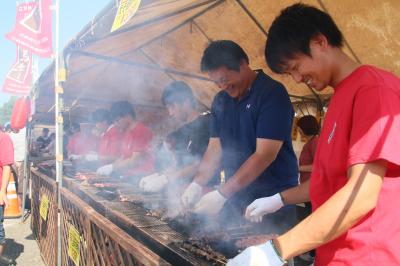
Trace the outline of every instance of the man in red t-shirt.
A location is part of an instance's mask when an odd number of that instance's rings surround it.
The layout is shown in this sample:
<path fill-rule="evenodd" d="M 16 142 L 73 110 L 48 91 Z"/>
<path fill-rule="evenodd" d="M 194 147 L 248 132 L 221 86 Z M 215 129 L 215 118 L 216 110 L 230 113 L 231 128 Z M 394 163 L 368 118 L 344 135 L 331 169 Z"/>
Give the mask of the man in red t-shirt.
<path fill-rule="evenodd" d="M 286 260 L 316 247 L 315 266 L 337 265 L 370 266 L 383 265 L 388 266 L 400 265 L 400 210 L 394 206 L 400 199 L 400 79 L 392 74 L 372 66 L 360 65 L 348 56 L 340 49 L 343 43 L 342 34 L 328 14 L 316 8 L 302 4 L 295 4 L 283 10 L 270 27 L 266 47 L 266 59 L 269 66 L 274 72 L 290 74 L 295 81 L 305 83 L 317 91 L 321 91 L 328 86 L 334 87 L 334 91 L 320 136 L 310 181 L 281 193 L 283 204 L 292 204 L 307 201 L 310 197 L 313 207 L 313 213 L 288 232 L 262 245 L 249 247 L 227 265 L 249 265 L 250 262 L 273 266 L 283 265 Z M 265 200 L 262 208 L 269 207 L 273 211 L 274 202 Z"/>
<path fill-rule="evenodd" d="M 96 172 L 101 175 L 108 175 L 115 171 L 121 174 L 131 176 L 142 176 L 154 172 L 154 158 L 151 152 L 151 147 L 153 136 L 152 131 L 137 120 L 133 105 L 126 101 L 121 101 L 113 104 L 111 110 L 111 114 L 115 122 L 115 125 L 122 135 L 121 142 L 121 153 L 120 158 L 115 161 L 114 162 L 101 167 Z"/>
<path fill-rule="evenodd" d="M 11 139 L 8 135 L 1 131 L 0 132 L 0 265 L 13 265 L 16 263 L 12 259 L 2 255 L 5 247 L 5 233 L 3 224 L 4 218 L 4 208 L 8 205 L 7 192 L 7 187 L 9 182 L 9 178 L 11 173 L 11 166 L 14 162 L 14 151 L 13 144 Z"/>
<path fill-rule="evenodd" d="M 95 125 L 95 127 L 92 131 L 95 135 L 99 137 L 98 149 L 97 152 L 92 152 L 84 156 L 85 161 L 98 161 L 103 164 L 104 164 L 117 160 L 121 155 L 121 147 L 120 147 L 122 135 L 114 124 L 111 124 L 111 115 L 109 111 L 104 109 L 98 109 L 92 113 L 92 120 Z"/>
<path fill-rule="evenodd" d="M 69 140 L 67 147 L 69 158 L 75 160 L 79 159 L 85 155 L 92 153 L 97 151 L 98 144 L 99 142 L 99 138 L 91 133 L 90 127 L 85 126 L 82 128 L 79 124 L 73 126 L 76 131 Z"/>

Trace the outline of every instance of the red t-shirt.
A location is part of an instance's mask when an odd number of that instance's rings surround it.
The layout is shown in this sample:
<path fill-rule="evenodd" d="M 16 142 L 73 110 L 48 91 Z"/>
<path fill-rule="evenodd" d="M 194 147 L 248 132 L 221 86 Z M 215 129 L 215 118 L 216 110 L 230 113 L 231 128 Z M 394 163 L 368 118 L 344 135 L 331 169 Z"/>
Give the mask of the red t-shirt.
<path fill-rule="evenodd" d="M 314 136 L 304 145 L 299 158 L 299 164 L 300 166 L 307 165 L 312 165 L 313 163 L 315 153 L 317 148 L 318 140 L 318 136 Z M 311 172 L 301 171 L 300 172 L 300 183 L 303 183 L 308 180 L 311 176 Z"/>
<path fill-rule="evenodd" d="M 13 144 L 11 139 L 6 133 L 0 132 L 0 189 L 1 187 L 2 181 L 3 167 L 8 165 L 12 165 L 14 162 L 14 151 Z"/>
<path fill-rule="evenodd" d="M 122 134 L 119 131 L 116 126 L 113 125 L 112 124 L 102 136 L 100 140 L 98 154 L 101 156 L 109 156 L 120 157 L 121 155 L 121 151 L 120 146 Z"/>
<path fill-rule="evenodd" d="M 318 248 L 316 252 L 315 266 L 338 265 L 383 266 L 400 265 L 400 210 L 397 206 L 400 200 L 400 79 L 389 73 L 371 66 L 362 66 L 356 70 L 338 85 L 331 100 L 319 141 L 313 167 L 310 188 L 310 196 L 314 210 L 318 208 L 347 183 L 347 169 L 355 164 L 366 163 L 381 159 L 388 161 L 388 167 L 379 196 L 376 208 L 369 213 L 345 233 L 336 239 Z"/>
<path fill-rule="evenodd" d="M 67 147 L 69 154 L 79 155 L 83 155 L 87 154 L 91 152 L 96 152 L 98 149 L 99 142 L 99 138 L 91 134 L 87 135 L 80 132 L 76 132 L 78 133 L 73 134 L 70 139 Z"/>
<path fill-rule="evenodd" d="M 141 153 L 142 157 L 138 165 L 124 172 L 124 174 L 129 175 L 137 175 L 148 174 L 154 172 L 154 159 L 153 155 L 151 151 L 151 143 L 153 138 L 153 134 L 151 130 L 142 124 L 138 122 L 133 129 L 130 130 L 125 133 L 122 138 L 121 151 L 122 149 L 122 159 L 126 159 L 131 157 L 134 152 Z"/>

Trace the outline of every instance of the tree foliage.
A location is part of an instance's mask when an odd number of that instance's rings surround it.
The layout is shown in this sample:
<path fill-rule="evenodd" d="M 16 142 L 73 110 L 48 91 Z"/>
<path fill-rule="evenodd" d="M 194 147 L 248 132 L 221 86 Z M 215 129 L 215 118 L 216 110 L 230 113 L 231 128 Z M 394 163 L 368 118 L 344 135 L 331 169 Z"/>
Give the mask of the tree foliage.
<path fill-rule="evenodd" d="M 8 101 L 9 102 L 5 102 L 0 108 L 0 124 L 3 125 L 9 122 L 10 122 L 11 115 L 13 107 L 17 99 L 17 97 L 15 96 L 11 96 Z"/>

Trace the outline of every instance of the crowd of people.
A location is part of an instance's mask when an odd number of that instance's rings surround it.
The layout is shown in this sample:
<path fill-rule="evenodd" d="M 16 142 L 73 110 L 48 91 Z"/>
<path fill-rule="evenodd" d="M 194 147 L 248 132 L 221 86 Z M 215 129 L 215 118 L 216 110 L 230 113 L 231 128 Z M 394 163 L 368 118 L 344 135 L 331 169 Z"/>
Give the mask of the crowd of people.
<path fill-rule="evenodd" d="M 165 136 L 161 143 L 154 145 L 155 135 L 150 128 L 137 119 L 134 106 L 128 101 L 115 102 L 109 110 L 99 108 L 91 116 L 92 124 L 71 124 L 64 140 L 68 158 L 74 161 L 96 162 L 98 175 L 140 176 L 139 188 L 147 193 L 158 193 L 177 183 L 183 187 L 182 193 L 175 193 L 180 203 L 178 211 L 188 211 L 206 216 L 240 216 L 265 228 L 265 232 L 279 234 L 276 238 L 256 246 L 251 246 L 229 261 L 227 265 L 284 265 L 290 258 L 307 253 L 309 258 L 315 258 L 315 265 L 400 265 L 400 213 L 391 205 L 399 200 L 400 180 L 400 138 L 400 79 L 390 73 L 370 65 L 360 65 L 342 51 L 343 39 L 342 33 L 328 14 L 316 8 L 303 4 L 295 4 L 286 8 L 276 17 L 268 31 L 265 52 L 266 63 L 274 73 L 290 75 L 297 83 L 303 83 L 319 92 L 331 85 L 334 91 L 321 129 L 319 121 L 312 115 L 301 116 L 296 125 L 306 140 L 298 161 L 292 145 L 292 125 L 295 114 L 286 87 L 260 70 L 252 70 L 248 56 L 240 45 L 230 40 L 211 41 L 204 51 L 199 65 L 220 90 L 214 98 L 210 111 L 201 111 L 190 87 L 184 81 L 174 81 L 164 88 L 161 100 L 169 114 L 179 127 Z M 0 220 L 7 200 L 5 194 L 11 164 L 21 162 L 21 158 L 14 158 L 11 139 L 4 133 L 0 133 L 0 175 L 2 179 L 0 194 Z M 36 148 L 46 153 L 54 151 L 54 138 L 46 127 L 36 142 Z M 300 221 L 295 204 L 305 203 L 307 217 Z M 4 244 L 4 231 L 0 226 L 0 244 Z M 220 177 L 220 171 L 224 172 L 224 183 Z"/>

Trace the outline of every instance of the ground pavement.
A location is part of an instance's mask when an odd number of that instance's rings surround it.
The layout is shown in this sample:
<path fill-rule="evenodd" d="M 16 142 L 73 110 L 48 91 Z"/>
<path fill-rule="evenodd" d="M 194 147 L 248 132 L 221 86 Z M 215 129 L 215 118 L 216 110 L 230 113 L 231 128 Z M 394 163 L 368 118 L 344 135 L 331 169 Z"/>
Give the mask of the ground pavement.
<path fill-rule="evenodd" d="M 43 266 L 45 265 L 41 258 L 39 248 L 36 241 L 33 236 L 30 226 L 30 215 L 27 220 L 22 223 L 20 219 L 5 219 L 4 224 L 6 235 L 6 242 L 5 255 L 15 259 L 18 265 L 25 266 Z"/>

